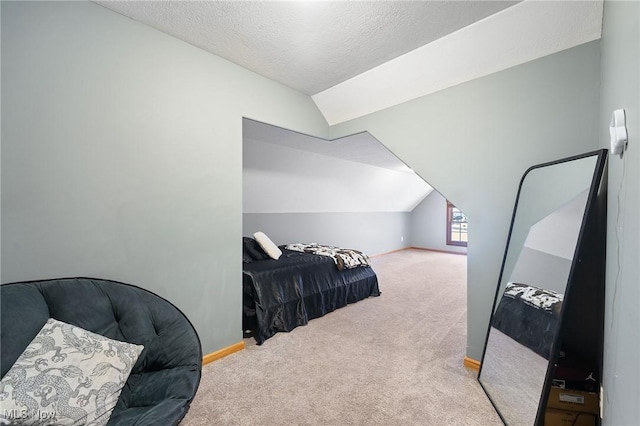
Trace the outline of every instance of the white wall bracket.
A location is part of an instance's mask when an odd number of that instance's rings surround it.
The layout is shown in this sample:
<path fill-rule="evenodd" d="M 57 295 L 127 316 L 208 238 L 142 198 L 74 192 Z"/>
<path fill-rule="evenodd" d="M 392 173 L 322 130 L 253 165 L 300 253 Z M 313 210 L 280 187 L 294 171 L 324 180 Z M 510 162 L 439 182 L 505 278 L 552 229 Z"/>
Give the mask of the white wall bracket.
<path fill-rule="evenodd" d="M 610 126 L 611 148 L 611 153 L 614 155 L 619 155 L 622 157 L 623 153 L 626 149 L 628 141 L 628 135 L 626 127 L 625 109 L 618 109 L 613 112 Z"/>

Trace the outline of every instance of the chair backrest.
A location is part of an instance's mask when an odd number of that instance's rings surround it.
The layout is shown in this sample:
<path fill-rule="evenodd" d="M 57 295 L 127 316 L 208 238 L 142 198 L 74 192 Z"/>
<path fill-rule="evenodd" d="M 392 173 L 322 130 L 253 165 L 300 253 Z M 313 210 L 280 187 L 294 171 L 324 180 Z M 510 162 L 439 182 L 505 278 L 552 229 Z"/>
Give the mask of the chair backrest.
<path fill-rule="evenodd" d="M 154 371 L 182 366 L 202 366 L 202 351 L 198 335 L 191 323 L 179 309 L 162 297 L 136 286 L 108 280 L 88 278 L 66 278 L 5 284 L 0 286 L 0 324 L 1 352 L 0 369 L 3 377 L 45 323 L 51 317 L 113 339 L 144 345 L 145 348 L 131 374 L 147 371 Z"/>

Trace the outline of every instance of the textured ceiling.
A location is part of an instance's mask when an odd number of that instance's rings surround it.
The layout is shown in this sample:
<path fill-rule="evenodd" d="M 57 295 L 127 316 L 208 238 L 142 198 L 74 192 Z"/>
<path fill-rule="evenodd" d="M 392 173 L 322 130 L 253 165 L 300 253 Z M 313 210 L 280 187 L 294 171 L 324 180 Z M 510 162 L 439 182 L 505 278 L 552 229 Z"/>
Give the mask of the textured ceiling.
<path fill-rule="evenodd" d="M 548 1 L 526 0 L 423 46 L 312 96 L 314 101 L 330 125 L 350 120 L 390 107 L 533 60 L 601 38 L 603 6 L 602 0 L 573 1 Z"/>
<path fill-rule="evenodd" d="M 120 1 L 93 0 L 101 5 L 206 50 L 264 76 L 311 96 L 329 125 L 353 119 L 529 61 L 600 38 L 601 34 L 603 0 L 512 1 L 464 0 L 392 1 Z"/>
<path fill-rule="evenodd" d="M 273 1 L 109 1 L 98 0 L 96 3 L 220 56 L 257 73 L 307 94 L 313 95 L 399 56 L 517 3 L 512 1 Z"/>

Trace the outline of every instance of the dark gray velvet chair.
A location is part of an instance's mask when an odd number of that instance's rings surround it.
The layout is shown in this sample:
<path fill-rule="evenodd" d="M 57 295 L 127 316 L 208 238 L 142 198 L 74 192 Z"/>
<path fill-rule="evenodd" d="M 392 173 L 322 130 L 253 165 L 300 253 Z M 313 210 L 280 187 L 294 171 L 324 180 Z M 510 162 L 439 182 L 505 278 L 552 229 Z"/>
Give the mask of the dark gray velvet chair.
<path fill-rule="evenodd" d="M 130 375 L 109 421 L 109 425 L 174 425 L 179 423 L 187 412 L 200 382 L 202 361 L 202 351 L 199 338 L 191 323 L 179 309 L 163 298 L 139 287 L 112 281 L 88 278 L 68 278 L 4 284 L 0 286 L 0 327 L 1 373 L 3 377 L 50 317 L 113 339 L 144 345 L 144 349 Z"/>

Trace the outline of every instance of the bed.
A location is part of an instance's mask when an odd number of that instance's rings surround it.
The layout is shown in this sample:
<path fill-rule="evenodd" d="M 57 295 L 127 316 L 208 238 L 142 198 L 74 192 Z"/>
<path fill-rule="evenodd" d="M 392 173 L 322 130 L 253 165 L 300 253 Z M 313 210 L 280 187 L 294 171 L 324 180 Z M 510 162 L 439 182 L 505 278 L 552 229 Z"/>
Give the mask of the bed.
<path fill-rule="evenodd" d="M 246 336 L 253 336 L 259 345 L 278 332 L 293 330 L 297 326 L 305 325 L 312 319 L 320 317 L 339 308 L 372 296 L 380 296 L 376 274 L 369 265 L 340 265 L 332 256 L 315 254 L 301 250 L 298 244 L 278 246 L 282 255 L 276 260 L 264 254 L 254 239 L 243 237 L 243 326 Z"/>
<path fill-rule="evenodd" d="M 492 326 L 546 359 L 550 356 L 552 346 L 558 329 L 560 313 L 563 300 L 563 294 L 530 285 L 519 283 L 509 282 L 505 290 L 492 319 Z"/>

